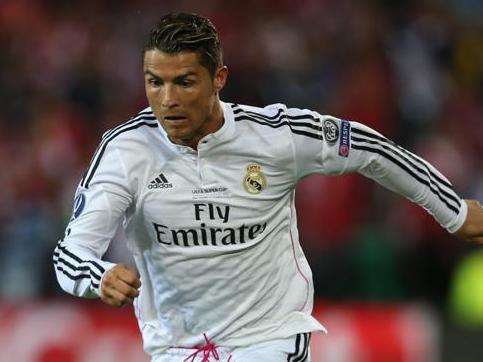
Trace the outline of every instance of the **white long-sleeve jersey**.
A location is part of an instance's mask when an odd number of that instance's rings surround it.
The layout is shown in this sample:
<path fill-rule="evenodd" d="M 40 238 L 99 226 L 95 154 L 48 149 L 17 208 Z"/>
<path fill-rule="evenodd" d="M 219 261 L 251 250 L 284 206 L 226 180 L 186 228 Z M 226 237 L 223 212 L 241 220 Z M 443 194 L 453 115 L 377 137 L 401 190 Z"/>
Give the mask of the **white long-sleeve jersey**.
<path fill-rule="evenodd" d="M 171 346 L 187 347 L 202 344 L 204 333 L 219 345 L 242 346 L 305 332 L 325 330 L 311 315 L 313 295 L 311 271 L 299 244 L 293 192 L 298 181 L 310 174 L 332 175 L 359 172 L 424 207 L 447 231 L 454 232 L 463 224 L 467 211 L 466 205 L 453 190 L 451 184 L 430 164 L 360 123 L 346 121 L 307 110 L 288 108 L 280 103 L 263 108 L 223 103 L 224 124 L 220 130 L 201 139 L 197 150 L 171 143 L 149 107 L 127 122 L 105 133 L 77 190 L 72 218 L 54 253 L 54 263 L 59 283 L 64 290 L 77 296 L 97 297 L 103 274 L 115 264 L 101 259 L 118 226 L 122 222 L 142 283 L 140 295 L 135 301 L 135 311 L 143 337 L 145 350 L 152 356 Z"/>

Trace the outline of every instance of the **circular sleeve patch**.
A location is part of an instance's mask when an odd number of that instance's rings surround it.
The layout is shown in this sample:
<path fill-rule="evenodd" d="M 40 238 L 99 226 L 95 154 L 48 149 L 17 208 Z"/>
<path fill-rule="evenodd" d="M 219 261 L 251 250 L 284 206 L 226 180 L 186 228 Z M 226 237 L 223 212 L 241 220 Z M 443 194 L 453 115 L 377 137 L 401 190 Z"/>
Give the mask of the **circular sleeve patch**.
<path fill-rule="evenodd" d="M 82 212 L 85 206 L 86 201 L 86 197 L 84 193 L 79 193 L 76 197 L 74 201 L 74 205 L 73 216 L 74 219 L 78 217 Z"/>
<path fill-rule="evenodd" d="M 337 141 L 339 137 L 339 130 L 338 126 L 335 121 L 328 119 L 324 121 L 323 125 L 323 129 L 326 142 L 330 144 L 335 144 Z"/>

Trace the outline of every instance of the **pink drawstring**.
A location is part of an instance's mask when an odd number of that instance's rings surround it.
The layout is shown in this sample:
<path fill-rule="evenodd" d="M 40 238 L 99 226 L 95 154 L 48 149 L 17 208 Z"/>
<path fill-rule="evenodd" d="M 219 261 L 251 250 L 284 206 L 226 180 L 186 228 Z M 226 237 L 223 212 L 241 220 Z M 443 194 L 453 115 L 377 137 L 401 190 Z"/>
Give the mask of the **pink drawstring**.
<path fill-rule="evenodd" d="M 210 357 L 213 356 L 213 357 L 216 361 L 220 361 L 219 356 L 217 349 L 218 347 L 213 343 L 209 340 L 205 333 L 203 334 L 206 343 L 204 345 L 200 347 L 196 347 L 196 351 L 186 358 L 183 362 L 194 362 L 199 353 L 202 353 L 203 358 L 200 362 L 210 362 Z M 227 362 L 231 362 L 231 354 L 230 356 Z"/>

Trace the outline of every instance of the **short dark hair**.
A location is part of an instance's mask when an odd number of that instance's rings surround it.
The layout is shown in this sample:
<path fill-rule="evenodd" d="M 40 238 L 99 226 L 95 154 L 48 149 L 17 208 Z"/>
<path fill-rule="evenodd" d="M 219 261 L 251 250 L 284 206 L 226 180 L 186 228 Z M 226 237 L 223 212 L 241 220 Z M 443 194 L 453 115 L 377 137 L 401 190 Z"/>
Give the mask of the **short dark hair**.
<path fill-rule="evenodd" d="M 144 45 L 143 54 L 147 51 L 156 49 L 171 54 L 190 51 L 198 53 L 200 64 L 207 68 L 212 78 L 216 71 L 222 64 L 222 51 L 218 33 L 216 29 L 209 19 L 196 14 L 182 13 L 170 13 L 160 18 L 151 31 L 149 36 Z"/>

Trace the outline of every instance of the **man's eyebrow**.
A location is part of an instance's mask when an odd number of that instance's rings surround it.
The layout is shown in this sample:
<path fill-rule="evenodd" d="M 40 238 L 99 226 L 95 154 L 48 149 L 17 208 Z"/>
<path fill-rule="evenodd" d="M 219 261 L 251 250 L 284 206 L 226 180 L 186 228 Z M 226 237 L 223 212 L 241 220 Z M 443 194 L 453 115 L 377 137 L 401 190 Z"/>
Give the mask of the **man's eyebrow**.
<path fill-rule="evenodd" d="M 181 74 L 175 77 L 175 79 L 179 79 L 184 78 L 190 76 L 196 76 L 199 74 L 193 71 L 188 71 L 187 73 Z M 145 75 L 149 75 L 157 79 L 161 79 L 161 77 L 160 77 L 149 70 L 145 70 L 144 73 Z"/>
<path fill-rule="evenodd" d="M 144 73 L 145 75 L 149 75 L 155 78 L 160 79 L 160 77 L 159 77 L 155 74 L 148 70 L 145 70 Z"/>
<path fill-rule="evenodd" d="M 197 76 L 198 74 L 198 73 L 191 71 L 188 72 L 183 74 L 181 74 L 175 77 L 175 80 L 180 80 L 190 76 Z"/>

